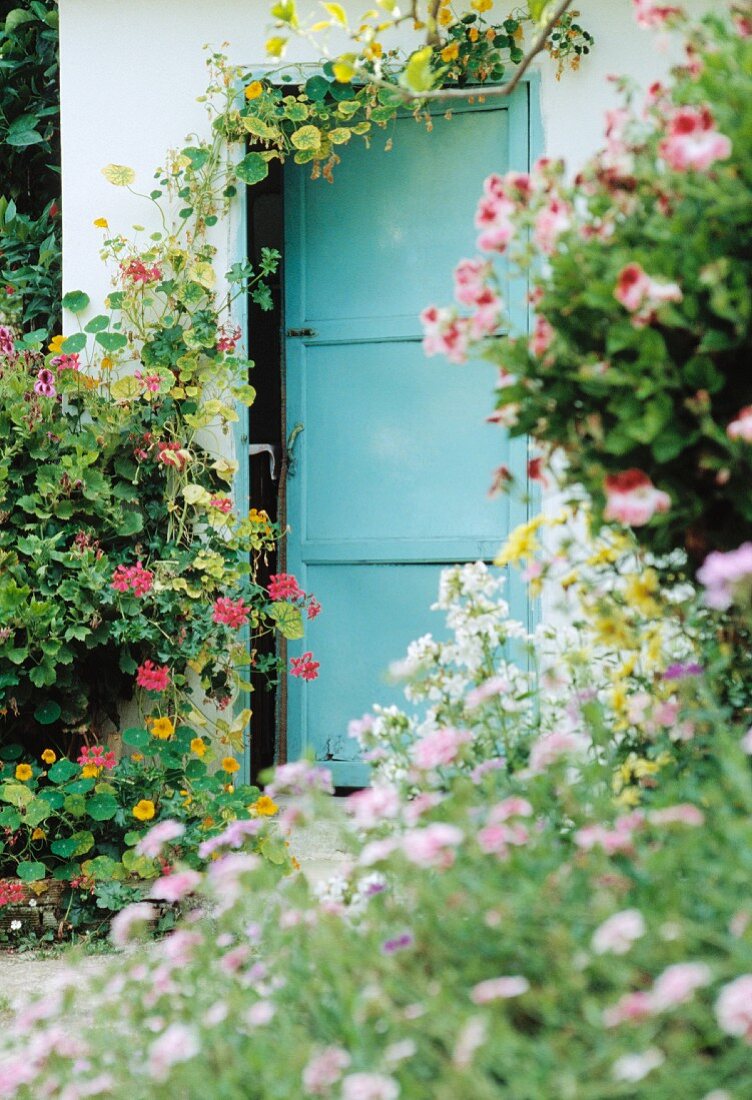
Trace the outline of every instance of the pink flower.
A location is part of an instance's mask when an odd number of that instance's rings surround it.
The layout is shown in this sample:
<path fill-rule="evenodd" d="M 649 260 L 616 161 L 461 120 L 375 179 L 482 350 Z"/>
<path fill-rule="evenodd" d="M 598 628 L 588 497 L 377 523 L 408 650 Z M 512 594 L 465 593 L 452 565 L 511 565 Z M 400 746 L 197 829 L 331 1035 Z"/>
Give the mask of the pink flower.
<path fill-rule="evenodd" d="M 638 263 L 630 263 L 623 268 L 618 277 L 614 296 L 629 312 L 633 313 L 633 323 L 638 327 L 643 327 L 654 320 L 659 306 L 667 302 L 681 302 L 683 295 L 677 283 L 665 283 L 654 280 L 646 274 Z"/>
<path fill-rule="evenodd" d="M 704 597 L 708 606 L 720 610 L 725 610 L 737 599 L 744 595 L 752 577 L 752 542 L 746 542 L 734 550 L 726 552 L 714 551 L 708 555 L 697 573 L 697 578 L 706 589 Z"/>
<path fill-rule="evenodd" d="M 307 616 L 308 620 L 313 620 L 321 613 L 322 607 L 318 600 L 314 597 L 310 595 L 307 611 Z"/>
<path fill-rule="evenodd" d="M 463 259 L 457 265 L 454 272 L 455 290 L 455 298 L 459 303 L 469 306 L 474 306 L 482 299 L 486 291 L 486 282 L 492 270 L 490 262 L 482 259 Z"/>
<path fill-rule="evenodd" d="M 548 205 L 541 210 L 536 217 L 534 231 L 534 239 L 539 248 L 546 254 L 553 253 L 558 236 L 571 226 L 571 207 L 560 199 L 553 196 L 549 201 Z"/>
<path fill-rule="evenodd" d="M 304 593 L 301 589 L 295 577 L 292 574 L 283 573 L 270 576 L 268 588 L 269 597 L 273 601 L 294 601 L 304 598 Z"/>
<path fill-rule="evenodd" d="M 470 335 L 469 322 L 467 318 L 459 318 L 453 310 L 439 308 L 435 306 L 429 306 L 419 315 L 424 330 L 423 347 L 424 353 L 428 356 L 440 354 L 445 356 L 449 361 L 458 364 L 466 361 Z"/>
<path fill-rule="evenodd" d="M 312 651 L 308 651 L 300 657 L 290 659 L 290 675 L 301 678 L 306 681 L 312 681 L 317 679 L 320 662 L 314 661 Z"/>
<path fill-rule="evenodd" d="M 729 138 L 715 130 L 713 116 L 707 107 L 698 107 L 684 106 L 677 109 L 669 119 L 668 134 L 659 144 L 659 154 L 674 170 L 681 171 L 694 170 L 703 171 L 716 161 L 726 159 L 731 155 L 732 145 Z"/>
<path fill-rule="evenodd" d="M 752 443 L 752 406 L 748 406 L 741 409 L 737 415 L 737 418 L 729 423 L 726 430 L 728 438 L 734 440 L 741 440 L 746 443 Z"/>
<path fill-rule="evenodd" d="M 156 919 L 157 913 L 156 908 L 147 902 L 138 902 L 125 907 L 113 917 L 110 926 L 110 940 L 117 946 L 122 947 L 144 934 L 147 925 Z"/>
<path fill-rule="evenodd" d="M 689 826 L 698 827 L 704 824 L 705 817 L 701 810 L 692 804 L 685 803 L 650 811 L 647 817 L 651 824 L 658 825 L 680 824 Z"/>
<path fill-rule="evenodd" d="M 331 1046 L 326 1048 L 311 1058 L 303 1070 L 302 1081 L 304 1089 L 308 1095 L 317 1096 L 327 1096 L 331 1087 L 339 1081 L 344 1071 L 351 1063 L 350 1055 L 343 1048 Z"/>
<path fill-rule="evenodd" d="M 509 691 L 509 683 L 507 679 L 501 676 L 495 676 L 490 678 L 468 692 L 464 702 L 467 709 L 474 709 L 487 700 Z"/>
<path fill-rule="evenodd" d="M 232 509 L 232 501 L 230 497 L 224 496 L 215 496 L 210 499 L 210 506 L 225 514 L 229 514 Z"/>
<path fill-rule="evenodd" d="M 50 360 L 59 372 L 66 370 L 71 370 L 77 373 L 80 369 L 79 354 L 62 354 Z"/>
<path fill-rule="evenodd" d="M 638 25 L 644 28 L 658 28 L 663 26 L 670 17 L 682 15 L 682 9 L 673 5 L 666 5 L 655 0 L 633 0 L 634 12 Z"/>
<path fill-rule="evenodd" d="M 111 587 L 116 590 L 124 593 L 130 590 L 138 597 L 144 596 L 152 589 L 154 576 L 152 572 L 143 568 L 140 561 L 133 566 L 118 565 L 114 572 Z"/>
<path fill-rule="evenodd" d="M 157 445 L 158 451 L 157 458 L 163 465 L 181 470 L 187 465 L 191 458 L 190 451 L 182 447 L 179 442 L 175 441 L 170 442 L 158 441 Z"/>
<path fill-rule="evenodd" d="M 168 666 L 157 667 L 152 661 L 147 659 L 138 668 L 136 681 L 139 686 L 153 692 L 162 692 L 166 690 L 170 684 L 170 676 Z"/>
<path fill-rule="evenodd" d="M 460 752 L 462 746 L 472 740 L 472 736 L 468 731 L 451 728 L 434 730 L 427 734 L 415 743 L 412 750 L 412 755 L 417 767 L 424 771 L 452 763 Z"/>
<path fill-rule="evenodd" d="M 145 836 L 136 844 L 136 850 L 139 854 L 155 859 L 160 853 L 164 844 L 176 839 L 183 835 L 185 831 L 185 827 L 182 823 L 168 819 L 153 826 Z"/>
<path fill-rule="evenodd" d="M 652 1013 L 652 1005 L 650 993 L 644 992 L 631 992 L 622 996 L 616 1004 L 604 1010 L 603 1019 L 605 1027 L 614 1027 L 626 1022 L 639 1022 L 650 1017 Z"/>
<path fill-rule="evenodd" d="M 241 628 L 248 620 L 250 609 L 244 603 L 243 599 L 233 601 L 226 597 L 220 597 L 214 602 L 212 619 L 216 623 L 221 623 L 235 629 Z"/>
<path fill-rule="evenodd" d="M 470 997 L 473 1002 L 478 1005 L 486 1004 L 496 1000 L 513 998 L 522 995 L 528 991 L 531 986 L 525 977 L 518 975 L 514 975 L 485 980 L 475 985 L 471 992 Z"/>
<path fill-rule="evenodd" d="M 492 807 L 489 813 L 489 821 L 495 823 L 503 822 L 514 816 L 531 816 L 533 812 L 533 808 L 528 800 L 519 796 L 509 796 L 501 802 Z"/>
<path fill-rule="evenodd" d="M 651 1009 L 656 1013 L 689 1001 L 696 990 L 710 984 L 712 977 L 709 967 L 702 963 L 687 962 L 669 966 L 656 980 L 650 995 Z"/>
<path fill-rule="evenodd" d="M 586 739 L 581 735 L 566 731 L 557 731 L 540 736 L 531 747 L 529 762 L 530 771 L 535 774 L 541 773 L 551 765 L 563 757 L 582 754 L 587 745 Z"/>
<path fill-rule="evenodd" d="M 231 822 L 224 831 L 202 842 L 198 848 L 199 857 L 205 859 L 218 849 L 224 847 L 240 849 L 247 837 L 257 835 L 263 827 L 263 823 L 259 818 L 255 819 L 237 819 Z"/>
<path fill-rule="evenodd" d="M 484 183 L 484 194 L 478 202 L 475 219 L 475 225 L 480 231 L 477 241 L 478 248 L 482 251 L 504 253 L 515 233 L 515 227 L 511 219 L 516 209 L 516 204 L 505 195 L 503 181 L 497 176 L 490 176 Z"/>
<path fill-rule="evenodd" d="M 592 940 L 592 948 L 596 954 L 611 953 L 621 955 L 628 952 L 636 940 L 645 934 L 646 928 L 644 920 L 640 912 L 635 909 L 627 909 L 613 915 L 601 924 L 594 934 Z"/>
<path fill-rule="evenodd" d="M 103 770 L 110 771 L 115 768 L 117 761 L 114 751 L 108 750 L 106 752 L 102 745 L 84 746 L 77 759 L 77 763 L 83 766 L 88 765 L 93 765 Z"/>
<path fill-rule="evenodd" d="M 174 1022 L 150 1045 L 148 1057 L 148 1072 L 154 1080 L 162 1082 L 168 1078 L 172 1066 L 193 1059 L 200 1051 L 199 1037 L 195 1029 L 179 1022 Z"/>
<path fill-rule="evenodd" d="M 353 719 L 348 724 L 348 736 L 354 739 L 362 746 L 364 743 L 364 737 L 372 732 L 375 720 L 373 715 L 369 714 L 365 714 L 361 719 Z"/>
<path fill-rule="evenodd" d="M 529 833 L 527 828 L 519 823 L 506 824 L 502 823 L 490 823 L 480 830 L 476 836 L 480 849 L 487 854 L 494 854 L 503 859 L 507 857 L 509 845 L 518 846 L 524 845 L 529 839 Z"/>
<path fill-rule="evenodd" d="M 409 830 L 403 835 L 401 845 L 405 855 L 409 861 L 423 867 L 437 867 L 446 869 L 454 863 L 456 847 L 462 843 L 464 836 L 460 829 L 448 823 L 436 822 L 425 827 Z"/>
<path fill-rule="evenodd" d="M 723 1031 L 733 1036 L 741 1038 L 748 1044 L 752 1045 L 752 974 L 746 974 L 724 986 L 716 1002 L 715 1011 L 718 1022 Z"/>
<path fill-rule="evenodd" d="M 301 760 L 278 766 L 275 771 L 272 783 L 267 785 L 265 791 L 270 797 L 275 798 L 281 794 L 303 795 L 309 792 L 318 791 L 325 793 L 333 793 L 331 773 L 327 768 L 318 767 L 305 760 Z"/>
<path fill-rule="evenodd" d="M 121 271 L 123 278 L 129 278 L 135 283 L 145 284 L 151 282 L 155 282 L 160 280 L 162 276 L 161 269 L 156 265 L 148 266 L 138 259 L 134 259 L 126 263 L 121 263 Z"/>
<path fill-rule="evenodd" d="M 157 879 L 153 884 L 149 896 L 154 899 L 175 903 L 180 901 L 186 896 L 194 892 L 202 882 L 203 876 L 199 871 L 188 869 L 183 871 L 179 871 Z"/>
<path fill-rule="evenodd" d="M 608 521 L 616 521 L 628 526 L 642 526 L 649 522 L 655 514 L 667 512 L 671 506 L 671 499 L 668 494 L 657 489 L 645 473 L 634 467 L 620 473 L 606 476 L 604 486 L 607 500 L 603 518 Z"/>
<path fill-rule="evenodd" d="M 376 1073 L 354 1073 L 344 1078 L 342 1086 L 342 1100 L 397 1100 L 400 1094 L 400 1087 L 395 1079 Z"/>
<path fill-rule="evenodd" d="M 347 798 L 347 810 L 353 817 L 357 825 L 361 828 L 371 828 L 379 824 L 385 819 L 395 818 L 399 812 L 400 802 L 398 793 L 394 787 L 386 785 L 377 785 L 356 792 Z"/>
<path fill-rule="evenodd" d="M 532 354 L 537 358 L 542 358 L 549 348 L 555 336 L 555 331 L 546 318 L 541 315 L 537 315 L 532 335 L 529 342 L 529 347 Z"/>
<path fill-rule="evenodd" d="M 54 383 L 54 376 L 50 370 L 43 368 L 37 372 L 37 381 L 34 386 L 34 391 L 41 396 L 50 397 L 55 397 L 57 392 Z"/>
<path fill-rule="evenodd" d="M 15 358 L 15 341 L 12 329 L 4 325 L 0 325 L 0 353 L 8 358 Z"/>

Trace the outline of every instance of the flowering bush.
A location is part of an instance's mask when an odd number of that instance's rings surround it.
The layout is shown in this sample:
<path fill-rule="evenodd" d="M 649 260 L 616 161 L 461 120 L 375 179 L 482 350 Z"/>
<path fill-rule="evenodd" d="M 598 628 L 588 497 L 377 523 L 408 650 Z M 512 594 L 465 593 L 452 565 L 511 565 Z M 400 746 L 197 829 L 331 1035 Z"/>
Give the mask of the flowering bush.
<path fill-rule="evenodd" d="M 426 350 L 459 362 L 478 351 L 500 365 L 496 419 L 514 435 L 531 434 L 547 456 L 554 447 L 566 451 L 566 481 L 586 486 L 595 504 L 594 517 L 633 526 L 644 543 L 660 553 L 681 546 L 697 564 L 711 549 L 735 547 L 749 532 L 752 515 L 746 490 L 750 467 L 748 408 L 752 403 L 741 366 L 750 356 L 749 247 L 751 40 L 748 23 L 738 6 L 735 22 L 717 13 L 689 31 L 685 59 L 668 85 L 654 84 L 643 103 L 625 80 L 626 103 L 607 115 L 605 149 L 569 183 L 562 164 L 542 161 L 532 173 L 488 177 L 477 209 L 478 246 L 485 256 L 461 262 L 456 271 L 457 300 L 466 310 L 429 308 L 425 313 Z M 533 276 L 535 323 L 530 338 L 515 331 L 507 340 L 493 338 L 506 321 L 500 288 L 507 271 L 497 273 L 493 263 L 503 254 L 517 273 Z M 635 9 L 644 25 L 682 24 L 678 8 L 639 2 Z"/>
<path fill-rule="evenodd" d="M 74 761 L 47 748 L 31 763 L 18 743 L 0 747 L 0 904 L 20 904 L 41 883 L 47 889 L 51 881 L 66 885 L 59 901 L 60 933 L 104 921 L 128 904 L 149 894 L 156 878 L 203 866 L 213 838 L 235 821 L 253 848 L 277 864 L 289 866 L 284 846 L 263 825 L 278 811 L 275 803 L 256 788 L 234 782 L 240 765 L 233 755 L 219 759 L 209 740 L 164 716 L 152 719 L 148 729 L 137 727 L 124 732 L 125 752 L 120 758 L 99 744 L 84 746 Z M 175 921 L 171 911 L 160 921 L 163 928 Z M 146 836 L 163 838 L 156 848 Z"/>
<path fill-rule="evenodd" d="M 599 1100 L 603 1097 L 746 1096 L 752 1088 L 747 1047 L 752 1040 L 752 929 L 746 888 L 752 797 L 750 762 L 718 708 L 707 712 L 716 729 L 716 755 L 704 777 L 687 773 L 661 782 L 638 811 L 614 808 L 609 761 L 553 754 L 525 776 L 490 770 L 476 785 L 458 776 L 447 793 L 406 801 L 381 786 L 351 797 L 351 807 L 364 839 L 351 838 L 352 858 L 345 889 L 314 897 L 297 875 L 278 884 L 232 825 L 213 839 L 215 859 L 201 887 L 213 897 L 213 920 L 192 920 L 160 942 L 132 954 L 84 990 L 59 991 L 21 1015 L 0 1062 L 0 1092 L 7 1097 L 29 1097 L 68 1088 L 119 1097 L 156 1089 L 190 1098 L 217 1092 L 242 1095 L 251 1079 L 256 1097 L 415 1098 L 443 1093 L 474 1097 L 575 1095 Z M 303 764 L 280 768 L 271 791 L 286 794 L 286 824 L 329 811 L 310 790 L 326 787 L 328 775 Z M 123 911 L 113 929 L 118 944 L 133 940 L 156 915 L 147 902 Z M 68 1023 L 82 1001 L 117 1024 L 107 1031 Z M 153 842 L 172 844 L 167 828 Z"/>

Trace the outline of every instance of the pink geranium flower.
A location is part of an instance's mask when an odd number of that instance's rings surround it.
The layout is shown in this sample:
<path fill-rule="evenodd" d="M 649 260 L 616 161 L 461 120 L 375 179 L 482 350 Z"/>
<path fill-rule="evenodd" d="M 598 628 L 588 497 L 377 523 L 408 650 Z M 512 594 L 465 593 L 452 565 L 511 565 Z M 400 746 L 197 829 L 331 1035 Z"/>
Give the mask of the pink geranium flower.
<path fill-rule="evenodd" d="M 728 1034 L 741 1038 L 748 1044 L 752 1045 L 752 974 L 746 974 L 736 979 L 723 987 L 716 1003 L 715 1010 L 719 1025 Z"/>
<path fill-rule="evenodd" d="M 164 692 L 171 683 L 168 666 L 155 666 L 151 660 L 147 659 L 143 663 L 138 669 L 136 681 L 138 685 L 149 691 L 156 692 Z"/>
<path fill-rule="evenodd" d="M 638 469 L 632 468 L 620 473 L 606 476 L 604 486 L 607 498 L 604 518 L 608 521 L 616 521 L 628 526 L 641 526 L 649 522 L 655 514 L 668 511 L 671 505 L 671 499 L 668 494 L 657 489 L 646 474 Z"/>
<path fill-rule="evenodd" d="M 547 254 L 551 254 L 554 250 L 557 238 L 571 225 L 571 207 L 560 199 L 556 197 L 552 197 L 546 206 L 538 214 L 535 221 L 534 234 L 534 239 L 540 250 Z"/>
<path fill-rule="evenodd" d="M 472 736 L 468 731 L 451 728 L 446 728 L 433 731 L 427 734 L 415 743 L 412 751 L 412 755 L 417 767 L 424 771 L 452 763 L 460 752 L 462 746 L 472 740 Z"/>
<path fill-rule="evenodd" d="M 185 826 L 177 821 L 169 819 L 163 821 L 152 827 L 144 837 L 136 844 L 136 849 L 139 854 L 152 858 L 157 858 L 165 844 L 182 836 L 185 832 Z"/>
<path fill-rule="evenodd" d="M 748 589 L 752 580 L 752 542 L 746 542 L 734 550 L 726 552 L 714 551 L 708 555 L 697 573 L 697 578 L 705 588 L 704 598 L 708 606 L 720 610 L 725 610 Z"/>
<path fill-rule="evenodd" d="M 682 9 L 674 5 L 667 5 L 654 0 L 633 0 L 634 12 L 638 25 L 644 28 L 661 28 L 669 18 L 682 15 Z"/>
<path fill-rule="evenodd" d="M 658 281 L 649 276 L 638 263 L 632 262 L 624 267 L 619 274 L 614 292 L 615 297 L 633 316 L 633 323 L 638 327 L 644 327 L 655 319 L 657 310 L 661 304 L 669 302 L 681 302 L 683 295 L 678 284 Z"/>
<path fill-rule="evenodd" d="M 466 362 L 470 335 L 469 319 L 457 317 L 453 310 L 429 306 L 421 312 L 420 317 L 424 332 L 423 345 L 424 354 L 431 356 L 439 354 L 443 355 L 451 362 L 460 364 Z"/>
<path fill-rule="evenodd" d="M 741 409 L 734 420 L 729 423 L 726 430 L 728 438 L 734 440 L 741 440 L 746 443 L 752 443 L 752 406 L 748 406 Z"/>
<path fill-rule="evenodd" d="M 555 331 L 549 321 L 541 315 L 537 315 L 532 335 L 530 336 L 529 346 L 531 353 L 537 358 L 541 358 L 548 350 L 555 336 Z"/>
<path fill-rule="evenodd" d="M 293 601 L 304 598 L 304 594 L 293 574 L 281 573 L 270 576 L 269 584 L 267 590 L 272 601 Z"/>
<path fill-rule="evenodd" d="M 397 816 L 400 806 L 400 801 L 398 793 L 394 787 L 387 785 L 376 785 L 356 792 L 347 798 L 347 810 L 353 817 L 356 824 L 361 828 L 372 828 L 386 819 L 392 819 Z"/>
<path fill-rule="evenodd" d="M 627 909 L 615 914 L 602 923 L 595 932 L 592 939 L 592 948 L 596 954 L 612 953 L 621 955 L 628 952 L 636 940 L 645 934 L 646 928 L 644 920 L 640 912 L 635 909 Z"/>
<path fill-rule="evenodd" d="M 213 622 L 223 624 L 235 629 L 241 628 L 248 620 L 250 610 L 241 599 L 234 601 L 226 597 L 218 597 L 213 606 Z"/>
<path fill-rule="evenodd" d="M 424 827 L 410 830 L 403 835 L 401 845 L 406 856 L 409 861 L 423 867 L 437 867 L 445 869 L 453 865 L 455 857 L 455 850 L 465 837 L 460 829 L 448 823 L 436 822 Z"/>
<path fill-rule="evenodd" d="M 146 594 L 152 589 L 154 576 L 152 572 L 143 568 L 140 561 L 133 566 L 118 565 L 114 572 L 111 587 L 116 590 L 125 593 L 132 590 L 135 595 L 140 597 Z"/>
<path fill-rule="evenodd" d="M 203 878 L 202 874 L 196 870 L 188 869 L 164 876 L 156 880 L 153 884 L 149 896 L 156 900 L 162 900 L 172 903 L 180 902 L 185 896 L 194 892 L 202 882 Z"/>
<path fill-rule="evenodd" d="M 699 107 L 683 106 L 676 110 L 669 119 L 668 134 L 659 144 L 659 154 L 674 170 L 681 171 L 695 170 L 704 171 L 716 161 L 726 159 L 731 155 L 732 145 L 729 138 L 715 130 L 713 116 L 707 107 Z"/>
<path fill-rule="evenodd" d="M 50 397 L 55 397 L 57 392 L 54 383 L 54 376 L 48 368 L 43 368 L 38 371 L 37 380 L 34 386 L 34 391 L 41 396 Z"/>
<path fill-rule="evenodd" d="M 312 652 L 308 651 L 301 656 L 296 658 L 292 658 L 290 662 L 290 675 L 308 681 L 312 681 L 317 679 L 320 662 L 314 661 Z"/>

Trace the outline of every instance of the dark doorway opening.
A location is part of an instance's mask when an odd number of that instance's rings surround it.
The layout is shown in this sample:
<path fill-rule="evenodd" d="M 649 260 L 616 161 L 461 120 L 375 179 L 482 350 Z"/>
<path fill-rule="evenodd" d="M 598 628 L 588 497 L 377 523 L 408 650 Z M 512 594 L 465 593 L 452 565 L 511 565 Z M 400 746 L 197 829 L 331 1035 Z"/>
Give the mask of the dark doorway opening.
<path fill-rule="evenodd" d="M 264 312 L 250 298 L 248 304 L 248 354 L 255 364 L 248 379 L 258 393 L 248 415 L 250 508 L 266 511 L 272 521 L 284 523 L 284 401 L 282 357 L 283 282 L 281 268 L 270 281 L 274 309 Z M 284 760 L 284 681 L 275 688 L 270 686 L 265 675 L 252 671 L 251 779 L 276 762 Z M 262 248 L 283 249 L 283 170 L 279 160 L 273 160 L 267 179 L 247 190 L 247 254 L 254 267 L 258 267 Z M 263 564 L 258 583 L 265 584 L 270 574 L 284 568 L 284 549 Z M 272 636 L 252 641 L 260 656 L 273 654 L 276 644 Z"/>

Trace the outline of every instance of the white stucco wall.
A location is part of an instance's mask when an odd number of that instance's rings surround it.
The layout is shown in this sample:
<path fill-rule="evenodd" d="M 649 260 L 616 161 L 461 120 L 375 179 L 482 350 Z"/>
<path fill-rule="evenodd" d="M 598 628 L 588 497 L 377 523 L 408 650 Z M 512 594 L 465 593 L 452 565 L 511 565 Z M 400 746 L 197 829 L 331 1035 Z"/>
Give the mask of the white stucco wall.
<path fill-rule="evenodd" d="M 64 267 L 64 289 L 86 289 L 96 312 L 109 288 L 109 277 L 99 258 L 101 233 L 91 225 L 96 217 L 106 217 L 114 230 L 127 232 L 132 224 L 149 224 L 150 204 L 108 184 L 100 169 L 109 162 L 129 165 L 137 171 L 137 186 L 148 192 L 155 167 L 162 163 L 166 149 L 181 144 L 188 133 L 207 131 L 205 108 L 195 101 L 207 85 L 204 45 L 225 46 L 232 61 L 261 68 L 265 62 L 263 44 L 269 32 L 268 0 L 60 0 Z M 656 36 L 637 27 L 631 14 L 632 0 L 581 0 L 582 21 L 595 36 L 595 49 L 577 74 L 568 72 L 557 82 L 551 63 L 541 63 L 541 110 L 546 155 L 566 157 L 575 167 L 599 145 L 603 111 L 616 98 L 605 78 L 610 74 L 627 72 L 644 86 L 665 71 L 670 58 L 656 49 Z M 220 272 L 243 252 L 241 203 L 218 237 Z M 292 43 L 286 60 L 316 61 L 309 45 L 301 40 Z M 691 0 L 690 6 L 698 10 L 708 5 L 709 0 Z M 361 2 L 349 4 L 356 13 L 368 6 Z M 500 10 L 512 5 L 496 0 Z"/>

